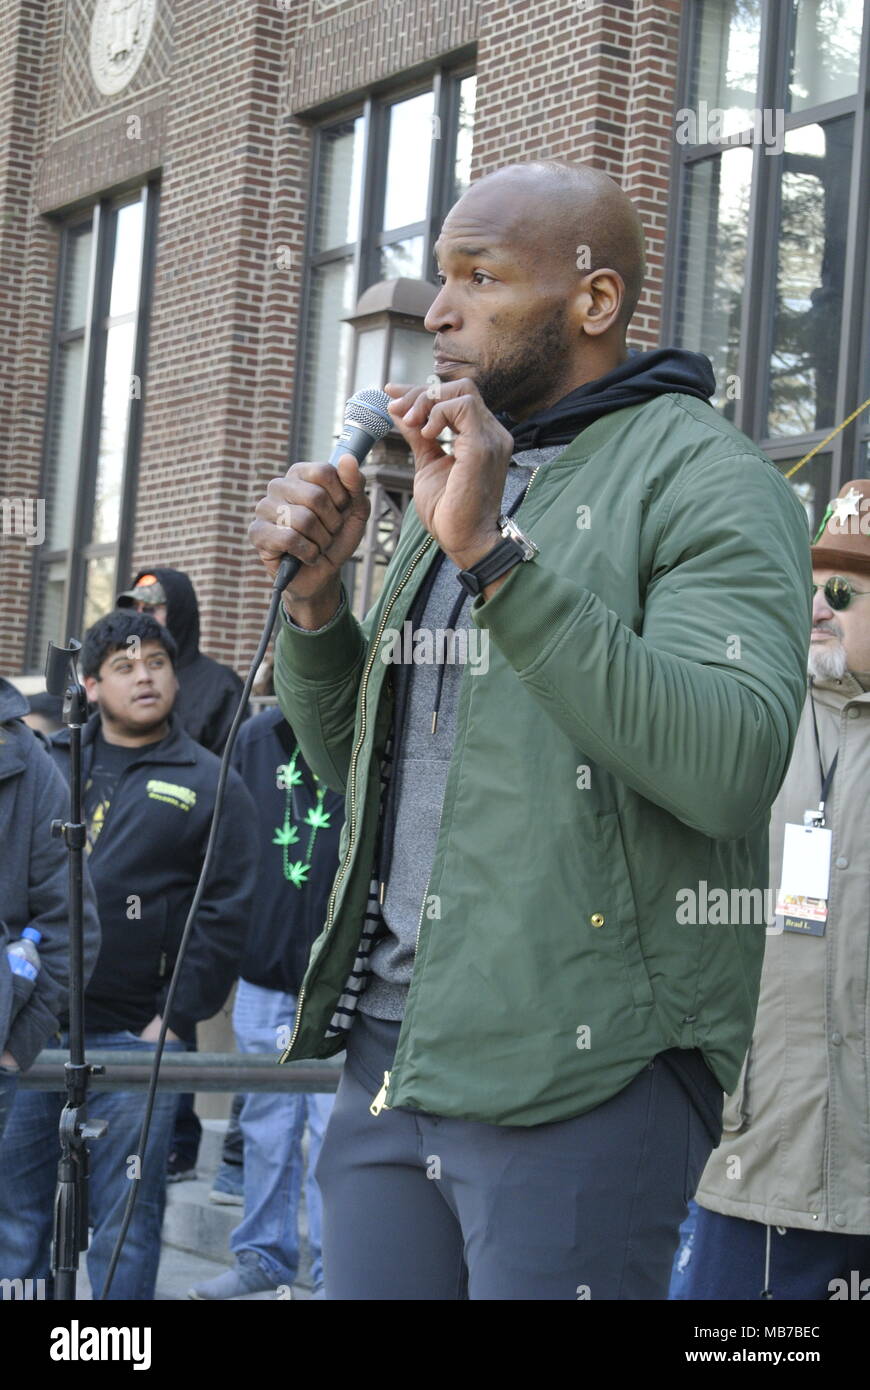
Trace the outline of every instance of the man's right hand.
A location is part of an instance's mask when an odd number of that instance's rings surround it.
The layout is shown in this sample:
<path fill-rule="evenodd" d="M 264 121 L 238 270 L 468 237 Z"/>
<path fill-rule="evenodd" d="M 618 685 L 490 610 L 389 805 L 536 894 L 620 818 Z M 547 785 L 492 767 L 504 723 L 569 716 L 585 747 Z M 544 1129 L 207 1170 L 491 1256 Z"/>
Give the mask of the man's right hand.
<path fill-rule="evenodd" d="M 288 613 L 298 625 L 309 628 L 322 626 L 334 615 L 340 599 L 340 567 L 353 555 L 363 536 L 371 507 L 365 492 L 365 479 L 354 455 L 342 454 L 337 468 L 325 463 L 301 462 L 294 464 L 283 477 L 271 480 L 266 494 L 257 505 L 249 536 L 270 576 L 274 578 L 284 553 L 300 558 L 300 569 L 284 592 L 283 601 Z"/>

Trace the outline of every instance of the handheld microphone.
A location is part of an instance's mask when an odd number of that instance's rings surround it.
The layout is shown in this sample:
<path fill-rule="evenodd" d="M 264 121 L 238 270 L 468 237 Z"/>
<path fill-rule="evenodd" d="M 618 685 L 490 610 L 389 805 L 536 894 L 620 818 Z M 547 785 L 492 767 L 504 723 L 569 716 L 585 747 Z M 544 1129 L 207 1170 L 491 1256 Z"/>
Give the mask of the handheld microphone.
<path fill-rule="evenodd" d="M 356 392 L 346 403 L 342 430 L 329 459 L 329 465 L 336 467 L 342 454 L 351 453 L 361 465 L 376 441 L 385 437 L 394 424 L 387 410 L 391 398 L 382 390 L 370 388 Z M 297 557 L 284 554 L 272 590 L 282 593 L 299 569 L 301 562 Z"/>

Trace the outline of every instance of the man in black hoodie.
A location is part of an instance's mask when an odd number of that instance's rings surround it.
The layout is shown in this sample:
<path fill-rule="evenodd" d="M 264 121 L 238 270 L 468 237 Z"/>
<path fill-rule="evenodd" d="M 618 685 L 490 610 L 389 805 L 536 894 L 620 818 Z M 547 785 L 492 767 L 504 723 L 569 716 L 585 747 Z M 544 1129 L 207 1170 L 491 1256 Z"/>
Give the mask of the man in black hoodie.
<path fill-rule="evenodd" d="M 242 689 L 242 682 L 235 671 L 205 655 L 199 650 L 200 624 L 198 602 L 191 580 L 186 573 L 163 567 L 150 567 L 138 571 L 130 590 L 118 595 L 117 606 L 151 613 L 171 633 L 177 648 L 176 673 L 180 689 L 176 711 L 182 726 L 194 740 L 218 755 L 222 752 Z"/>
<path fill-rule="evenodd" d="M 100 706 L 82 732 L 82 772 L 89 868 L 102 926 L 102 945 L 85 994 L 86 1043 L 91 1048 L 152 1052 L 161 1027 L 168 987 L 205 853 L 219 773 L 219 761 L 184 732 L 173 709 L 178 687 L 173 668 L 175 645 L 169 633 L 147 614 L 112 612 L 86 634 L 81 661 L 88 698 Z M 259 852 L 254 803 L 235 770 L 230 770 L 214 861 L 193 926 L 168 1023 L 167 1046 L 179 1050 L 198 1022 L 212 1016 L 223 1004 L 236 977 L 250 921 Z M 17 1096 L 0 1150 L 0 1272 L 12 1278 L 48 1278 L 53 1198 L 58 1157 L 57 1131 L 64 1095 L 27 1090 Z M 91 1147 L 90 1201 L 93 1230 L 87 1269 L 95 1296 L 100 1296 L 127 1197 L 145 1102 L 145 1093 L 93 1092 L 89 1102 L 90 1117 L 108 1119 L 108 1132 Z M 120 1299 L 153 1299 L 165 1198 L 165 1169 L 178 1097 L 158 1089 L 137 1203 L 109 1296 Z M 63 774 L 69 776 L 69 729 L 64 729 L 52 739 L 52 756 Z"/>

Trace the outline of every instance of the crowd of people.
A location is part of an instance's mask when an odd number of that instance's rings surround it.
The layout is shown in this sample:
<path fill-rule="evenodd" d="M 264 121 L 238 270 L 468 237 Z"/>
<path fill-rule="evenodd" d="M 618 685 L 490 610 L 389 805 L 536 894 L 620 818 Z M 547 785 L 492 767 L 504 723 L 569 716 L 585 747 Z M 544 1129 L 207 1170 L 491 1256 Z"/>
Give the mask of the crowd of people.
<path fill-rule="evenodd" d="M 201 866 L 237 677 L 200 654 L 194 590 L 179 571 L 146 568 L 84 638 L 81 669 L 93 711 L 84 730 L 86 1041 L 90 1048 L 150 1051 L 164 1026 L 168 1048 L 187 1050 L 236 984 L 233 1020 L 238 1048 L 291 1060 L 345 1055 L 336 1097 L 256 1093 L 238 1098 L 212 1197 L 244 1206 L 226 1270 L 191 1287 L 191 1298 L 222 1301 L 291 1285 L 299 1271 L 299 1195 L 305 1186 L 315 1295 L 329 1300 L 840 1299 L 870 1288 L 870 1075 L 868 1071 L 870 659 L 870 479 L 844 484 L 811 541 L 803 506 L 767 457 L 710 406 L 715 384 L 707 357 L 678 349 L 628 350 L 625 335 L 644 279 L 643 230 L 632 202 L 600 170 L 549 162 L 507 167 L 475 182 L 446 217 L 436 249 L 441 287 L 428 313 L 439 389 L 387 383 L 391 417 L 415 458 L 414 493 L 376 603 L 360 624 L 341 580 L 371 511 L 357 459 L 295 463 L 258 503 L 250 537 L 271 576 L 288 552 L 301 562 L 284 595 L 274 650 L 275 707 L 245 721 L 234 750 L 218 844 L 171 1008 L 165 994 Z M 0 972 L 0 1278 L 49 1280 L 60 1095 L 16 1086 L 41 1049 L 65 1046 L 68 1025 L 65 848 L 47 830 L 64 812 L 70 735 L 26 729 L 27 703 L 7 681 L 0 686 L 0 828 L 12 850 L 2 863 L 4 945 L 38 935 L 39 974 Z M 167 1183 L 195 1171 L 197 1133 L 193 1109 L 160 1092 L 137 1206 L 110 1297 L 153 1298 Z M 92 1145 L 90 1279 L 99 1297 L 123 1206 L 144 1098 L 110 1090 L 90 1100 L 109 1132 Z M 488 660 L 472 674 L 445 656 L 381 660 L 404 624 L 422 634 L 478 628 Z"/>
<path fill-rule="evenodd" d="M 153 1054 L 183 927 L 202 866 L 223 747 L 242 686 L 236 674 L 198 651 L 198 604 L 187 574 L 162 568 L 142 571 L 113 611 L 90 629 L 82 646 L 81 672 L 92 713 L 82 733 L 83 787 L 86 828 L 85 997 L 86 1048 Z M 272 707 L 244 721 L 234 750 L 220 834 L 167 1023 L 166 1050 L 196 1048 L 196 1024 L 215 1015 L 236 985 L 233 1022 L 239 1050 L 277 1053 L 277 1036 L 293 1024 L 296 994 L 335 870 L 344 803 L 310 771 L 280 710 Z M 66 847 L 49 833 L 51 819 L 67 820 L 70 737 L 50 696 L 28 701 L 6 680 L 0 688 L 2 803 L 15 856 L 4 858 L 6 941 L 18 938 L 26 926 L 39 931 L 39 971 L 33 989 L 17 1008 L 15 975 L 0 970 L 0 1270 L 5 1278 L 31 1280 L 51 1296 L 53 1209 L 59 1155 L 58 1124 L 66 1094 L 18 1088 L 17 1081 L 42 1049 L 68 1047 L 68 916 Z M 232 1237 L 233 1268 L 189 1292 L 202 1300 L 295 1284 L 299 1271 L 299 1216 L 305 1123 L 310 1130 L 306 1199 L 314 1297 L 323 1296 L 319 1243 L 319 1197 L 312 1172 L 333 1096 L 274 1092 L 239 1096 L 227 1142 L 245 1215 Z M 158 1088 L 136 1207 L 108 1295 L 114 1299 L 152 1299 L 156 1285 L 167 1184 L 195 1171 L 199 1126 L 191 1098 Z M 90 1093 L 88 1117 L 108 1122 L 104 1137 L 90 1144 L 90 1241 L 86 1267 L 94 1297 L 100 1297 L 128 1194 L 129 1154 L 136 1153 L 145 1095 L 114 1089 Z M 269 669 L 259 672 L 259 692 L 269 694 Z"/>

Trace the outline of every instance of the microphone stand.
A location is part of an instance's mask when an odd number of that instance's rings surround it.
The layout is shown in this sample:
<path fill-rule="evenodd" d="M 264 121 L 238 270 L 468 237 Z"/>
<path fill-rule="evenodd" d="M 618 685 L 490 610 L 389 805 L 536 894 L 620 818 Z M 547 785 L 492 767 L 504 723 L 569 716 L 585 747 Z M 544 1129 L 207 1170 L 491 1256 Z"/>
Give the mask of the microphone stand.
<path fill-rule="evenodd" d="M 87 695 L 77 675 L 76 660 L 81 644 L 71 638 L 67 647 L 59 647 L 49 641 L 46 663 L 46 685 L 48 693 L 64 697 L 63 720 L 70 730 L 70 808 L 68 821 L 52 820 L 51 836 L 64 838 L 68 850 L 69 872 L 69 1060 L 65 1065 L 66 1104 L 60 1118 L 59 1133 L 61 1151 L 55 1200 L 53 1253 L 54 1297 L 56 1301 L 75 1301 L 79 1253 L 87 1248 L 89 1153 L 86 1140 L 98 1139 L 106 1132 L 107 1122 L 87 1120 L 87 1089 L 89 1075 L 103 1073 L 104 1067 L 86 1064 L 84 1054 L 84 988 L 83 967 L 84 851 L 86 839 L 82 797 L 81 729 L 87 720 Z"/>

